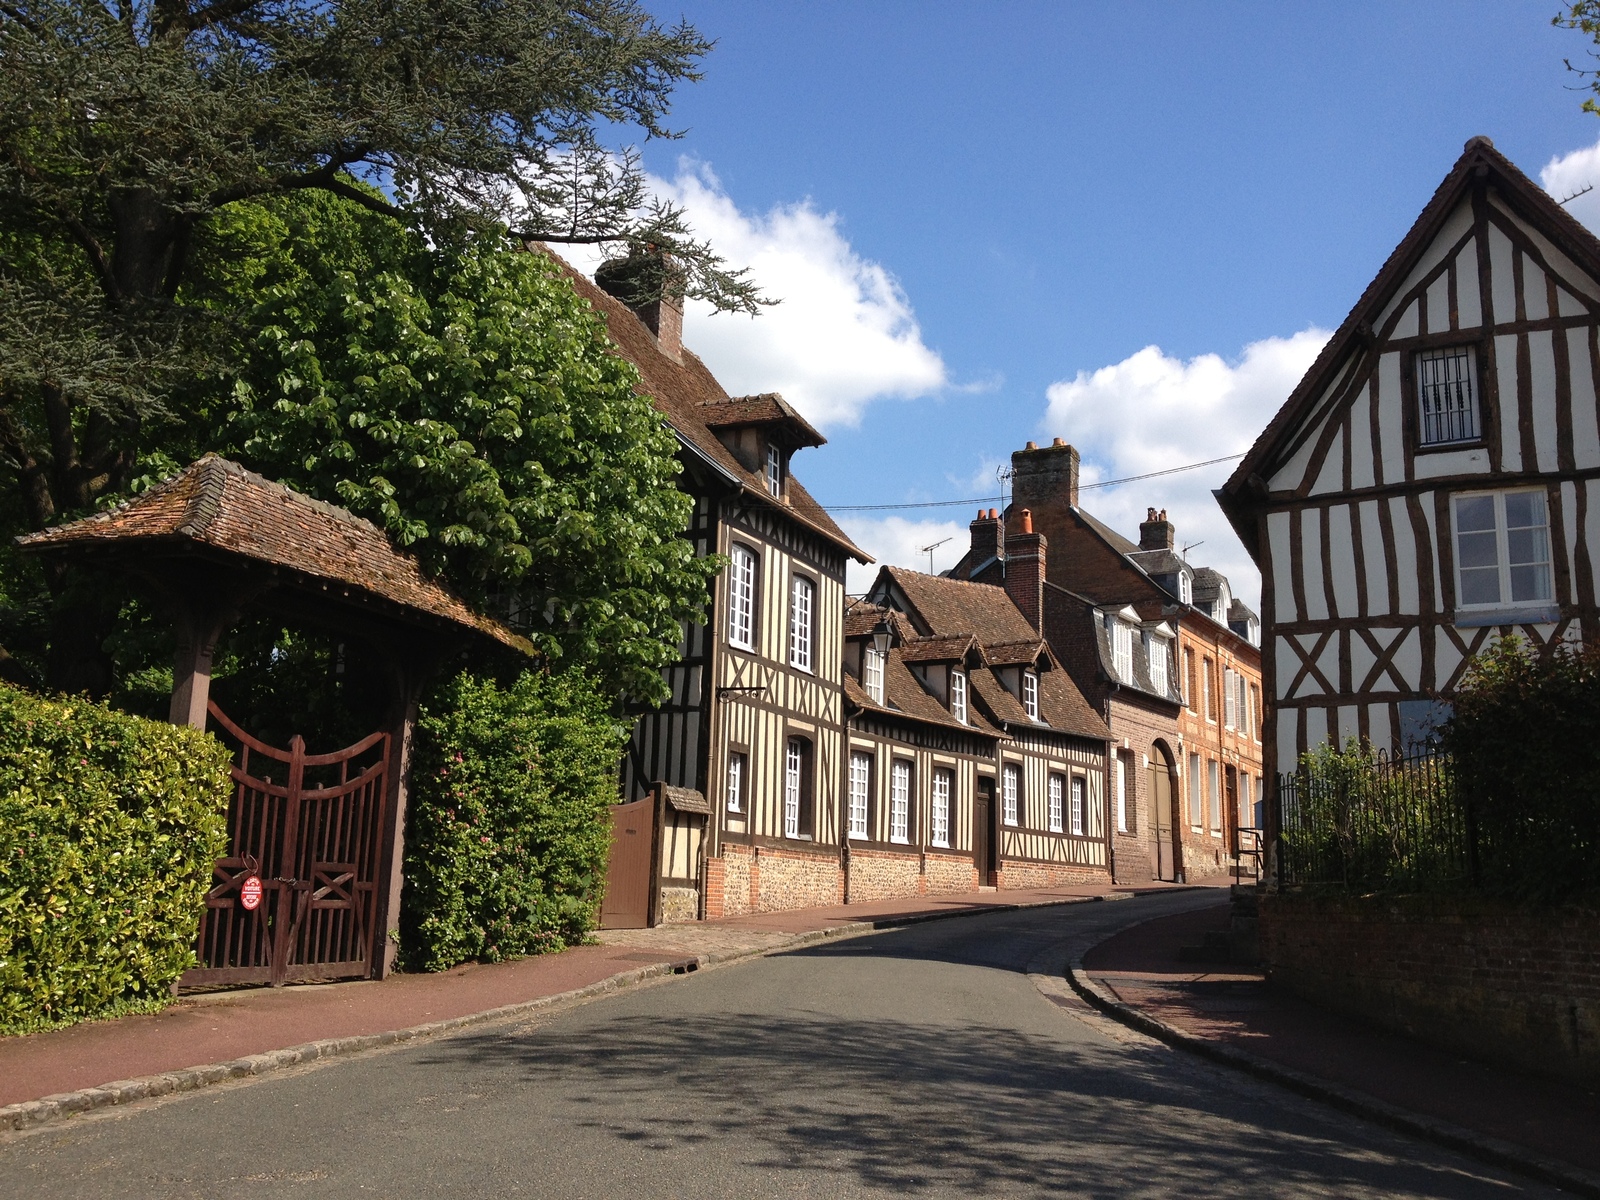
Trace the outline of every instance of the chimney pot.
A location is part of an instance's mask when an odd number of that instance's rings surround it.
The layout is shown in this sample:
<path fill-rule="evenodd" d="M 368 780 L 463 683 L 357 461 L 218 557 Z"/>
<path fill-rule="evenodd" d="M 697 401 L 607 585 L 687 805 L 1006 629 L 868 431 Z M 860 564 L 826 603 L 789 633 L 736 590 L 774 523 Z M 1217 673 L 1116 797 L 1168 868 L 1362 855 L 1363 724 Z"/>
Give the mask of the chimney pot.
<path fill-rule="evenodd" d="M 994 507 L 988 508 L 987 517 L 992 520 L 997 519 L 997 511 Z"/>
<path fill-rule="evenodd" d="M 1030 440 L 1026 444 L 1025 449 L 1029 451 L 1035 450 L 1038 448 L 1035 442 Z"/>
<path fill-rule="evenodd" d="M 1053 441 L 1053 446 L 1060 447 L 1065 445 L 1064 439 L 1060 437 L 1055 437 Z"/>
<path fill-rule="evenodd" d="M 1175 545 L 1175 530 L 1173 524 L 1168 520 L 1166 511 L 1149 508 L 1147 520 L 1140 524 L 1140 548 L 1146 550 L 1173 550 Z"/>
<path fill-rule="evenodd" d="M 1020 532 L 1024 534 L 1029 534 L 1033 533 L 1032 518 L 1031 510 L 1023 509 L 1020 515 L 1021 521 L 1021 528 Z"/>

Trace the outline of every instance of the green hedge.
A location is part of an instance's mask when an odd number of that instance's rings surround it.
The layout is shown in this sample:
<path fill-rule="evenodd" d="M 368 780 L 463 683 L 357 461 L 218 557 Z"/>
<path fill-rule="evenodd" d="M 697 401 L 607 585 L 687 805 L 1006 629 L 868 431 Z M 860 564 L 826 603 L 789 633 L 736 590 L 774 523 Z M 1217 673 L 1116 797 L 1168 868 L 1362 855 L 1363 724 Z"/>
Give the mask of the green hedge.
<path fill-rule="evenodd" d="M 609 805 L 617 800 L 617 763 L 627 732 L 589 678 L 573 671 L 558 675 L 525 673 L 508 687 L 463 673 L 434 691 L 419 719 L 407 821 L 401 938 L 402 960 L 407 969 L 439 971 L 469 960 L 492 961 L 558 949 L 579 942 L 596 926 L 609 846 Z"/>
<path fill-rule="evenodd" d="M 49 700 L 0 684 L 0 1033 L 13 1034 L 131 1011 L 149 1011 L 167 1002 L 171 983 L 194 962 L 194 945 L 214 860 L 226 850 L 229 752 L 205 733 L 123 714 L 84 700 Z"/>

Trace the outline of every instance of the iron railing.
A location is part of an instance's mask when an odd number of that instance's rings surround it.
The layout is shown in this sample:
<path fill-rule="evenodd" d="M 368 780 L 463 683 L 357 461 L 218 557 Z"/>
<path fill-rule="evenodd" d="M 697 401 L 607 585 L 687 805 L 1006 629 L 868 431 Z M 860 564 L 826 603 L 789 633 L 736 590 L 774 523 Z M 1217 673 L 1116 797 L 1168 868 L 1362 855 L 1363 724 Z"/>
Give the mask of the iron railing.
<path fill-rule="evenodd" d="M 1475 879 L 1474 831 L 1468 808 L 1461 798 L 1449 757 L 1426 747 L 1409 754 L 1389 755 L 1381 751 L 1364 761 L 1344 756 L 1278 778 L 1276 872 L 1279 884 L 1338 884 L 1361 890 L 1403 889 L 1438 890 L 1469 886 Z"/>

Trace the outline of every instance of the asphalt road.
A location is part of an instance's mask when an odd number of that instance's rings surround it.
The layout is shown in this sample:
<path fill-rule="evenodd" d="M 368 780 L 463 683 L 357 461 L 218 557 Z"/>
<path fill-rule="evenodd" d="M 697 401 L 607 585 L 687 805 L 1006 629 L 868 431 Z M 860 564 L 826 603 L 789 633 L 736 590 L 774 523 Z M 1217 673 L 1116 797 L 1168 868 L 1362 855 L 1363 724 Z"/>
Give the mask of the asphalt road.
<path fill-rule="evenodd" d="M 1069 949 L 1141 919 L 1216 899 L 1180 894 L 942 921 L 730 966 L 630 992 L 544 1018 L 114 1110 L 0 1145 L 0 1197 L 535 1197 L 600 1198 L 820 1196 L 1197 1196 L 1496 1197 L 1556 1194 L 1134 1036 L 1051 996 Z"/>

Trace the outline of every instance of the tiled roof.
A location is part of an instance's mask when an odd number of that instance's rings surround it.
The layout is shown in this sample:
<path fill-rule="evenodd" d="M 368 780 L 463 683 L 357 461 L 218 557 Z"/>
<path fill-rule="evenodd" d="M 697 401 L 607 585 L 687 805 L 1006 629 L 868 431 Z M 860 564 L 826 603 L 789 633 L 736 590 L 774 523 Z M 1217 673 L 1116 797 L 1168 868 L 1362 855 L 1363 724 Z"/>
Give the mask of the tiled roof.
<path fill-rule="evenodd" d="M 1196 568 L 1193 574 L 1192 593 L 1196 601 L 1215 599 L 1226 582 L 1226 578 L 1212 568 Z"/>
<path fill-rule="evenodd" d="M 382 530 L 344 510 L 313 499 L 217 456 L 207 456 L 137 497 L 109 511 L 19 538 L 20 547 L 37 551 L 120 547 L 203 546 L 338 584 L 478 632 L 521 651 L 531 653 L 531 644 L 499 623 L 475 612 L 446 588 L 426 577 L 414 559 L 396 551 Z"/>
<path fill-rule="evenodd" d="M 987 644 L 983 648 L 987 662 L 992 666 L 1030 665 L 1046 654 L 1047 649 L 1045 641 L 1035 638 L 1013 642 Z"/>
<path fill-rule="evenodd" d="M 871 699 L 862 685 L 849 673 L 844 674 L 846 702 L 858 710 L 876 712 L 912 719 L 928 724 L 970 732 L 989 737 L 998 736 L 997 731 L 969 706 L 969 721 L 964 725 L 926 691 L 907 666 L 899 647 L 891 649 L 885 668 L 885 703 L 881 705 Z"/>
<path fill-rule="evenodd" d="M 710 429 L 762 424 L 782 424 L 786 429 L 791 443 L 796 446 L 822 446 L 827 440 L 776 392 L 749 396 L 712 398 L 701 403 L 703 418 Z"/>
<path fill-rule="evenodd" d="M 913 638 L 902 646 L 900 652 L 906 662 L 954 662 L 963 660 L 976 645 L 976 640 L 970 633 L 948 635 L 938 635 Z"/>
<path fill-rule="evenodd" d="M 898 640 L 903 642 L 917 636 L 916 632 L 906 621 L 903 615 L 890 608 L 874 605 L 863 600 L 855 600 L 847 606 L 844 622 L 844 638 L 870 636 L 881 620 L 887 620 L 891 631 Z"/>
<path fill-rule="evenodd" d="M 707 424 L 705 406 L 732 400 L 700 359 L 685 347 L 679 363 L 660 352 L 654 335 L 632 311 L 546 247 L 540 247 L 569 276 L 577 294 L 588 301 L 605 321 L 608 333 L 624 357 L 638 369 L 645 391 L 684 443 L 742 489 L 747 498 L 780 508 L 863 564 L 874 560 L 857 547 L 791 473 L 787 481 L 787 503 L 771 496 L 762 477 L 746 468 L 726 447 Z"/>

